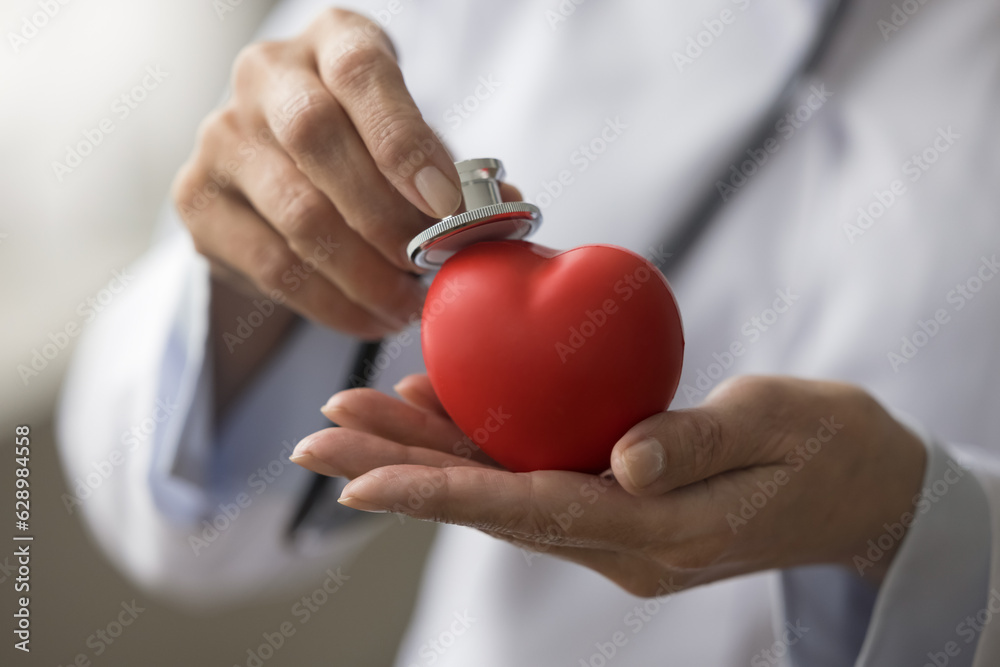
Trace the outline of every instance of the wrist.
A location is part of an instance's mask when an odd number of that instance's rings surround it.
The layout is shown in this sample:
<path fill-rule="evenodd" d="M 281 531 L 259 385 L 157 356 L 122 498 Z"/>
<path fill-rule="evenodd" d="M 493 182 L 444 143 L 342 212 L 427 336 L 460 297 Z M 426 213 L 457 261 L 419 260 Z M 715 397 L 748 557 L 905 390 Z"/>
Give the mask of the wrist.
<path fill-rule="evenodd" d="M 871 448 L 873 460 L 868 463 L 873 471 L 881 471 L 870 480 L 866 494 L 868 511 L 860 513 L 864 518 L 852 543 L 850 553 L 838 561 L 877 585 L 881 583 L 918 515 L 922 489 L 927 467 L 927 450 L 921 439 L 908 428 L 880 408 L 882 415 L 880 427 L 876 429 L 880 435 Z"/>

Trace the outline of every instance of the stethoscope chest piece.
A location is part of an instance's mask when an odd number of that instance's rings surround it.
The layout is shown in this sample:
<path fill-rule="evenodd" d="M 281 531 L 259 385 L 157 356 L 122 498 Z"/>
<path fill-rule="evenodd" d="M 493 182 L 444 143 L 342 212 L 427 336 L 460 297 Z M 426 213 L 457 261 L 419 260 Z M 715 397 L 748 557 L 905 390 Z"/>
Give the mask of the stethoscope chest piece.
<path fill-rule="evenodd" d="M 426 269 L 437 269 L 448 259 L 463 248 L 482 241 L 517 240 L 526 238 L 535 232 L 543 221 L 540 208 L 525 202 L 502 202 L 499 184 L 504 175 L 502 161 L 491 158 L 479 158 L 456 163 L 461 181 L 465 212 L 447 217 L 414 237 L 407 247 L 407 254 L 416 266 Z"/>

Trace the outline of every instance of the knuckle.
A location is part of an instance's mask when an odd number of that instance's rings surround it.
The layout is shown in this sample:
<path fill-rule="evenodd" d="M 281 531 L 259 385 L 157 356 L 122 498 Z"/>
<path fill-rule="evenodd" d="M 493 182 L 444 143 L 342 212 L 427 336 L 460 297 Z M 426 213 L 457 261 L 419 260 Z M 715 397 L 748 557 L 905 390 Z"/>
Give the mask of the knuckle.
<path fill-rule="evenodd" d="M 330 34 L 335 35 L 332 49 L 327 52 L 330 65 L 345 57 L 350 61 L 355 58 L 361 63 L 374 57 L 389 56 L 395 63 L 395 50 L 390 40 L 379 23 L 365 16 L 348 10 L 337 8 L 330 8 L 318 15 L 310 30 L 317 33 L 327 40 Z"/>
<path fill-rule="evenodd" d="M 795 404 L 795 396 L 798 392 L 795 387 L 790 386 L 787 379 L 775 377 L 746 375 L 728 378 L 712 390 L 706 399 L 706 403 L 720 401 L 751 411 L 762 411 L 780 418 L 786 418 L 789 407 Z"/>
<path fill-rule="evenodd" d="M 849 415 L 856 418 L 859 423 L 872 424 L 882 424 L 894 422 L 892 418 L 877 399 L 862 388 L 855 385 L 843 385 L 835 389 L 835 397 L 828 404 L 839 407 L 833 409 L 842 410 Z"/>
<path fill-rule="evenodd" d="M 759 376 L 745 375 L 740 375 L 726 378 L 716 386 L 710 394 L 716 397 L 722 396 L 745 395 L 753 395 L 767 382 L 765 378 Z"/>
<path fill-rule="evenodd" d="M 212 111 L 200 122 L 197 132 L 197 151 L 199 155 L 205 156 L 209 154 L 224 141 L 238 131 L 239 123 L 237 110 L 233 107 L 227 105 Z"/>
<path fill-rule="evenodd" d="M 181 167 L 177 173 L 171 185 L 171 199 L 178 216 L 192 232 L 197 232 L 204 220 L 206 211 L 210 209 L 221 190 L 213 190 L 215 196 L 209 196 L 213 193 L 207 192 L 205 170 L 194 159 Z"/>
<path fill-rule="evenodd" d="M 700 477 L 708 474 L 715 469 L 716 462 L 723 457 L 724 437 L 722 423 L 716 416 L 704 411 L 692 411 L 689 415 L 686 447 L 692 471 Z"/>
<path fill-rule="evenodd" d="M 552 545 L 564 543 L 568 537 L 566 531 L 556 522 L 537 507 L 535 500 L 541 492 L 536 477 L 528 475 L 520 478 L 525 490 L 524 502 L 521 511 L 510 514 L 507 526 L 508 531 L 514 534 L 527 539 L 539 545 Z"/>
<path fill-rule="evenodd" d="M 295 261 L 289 251 L 272 245 L 266 245 L 259 248 L 253 253 L 252 264 L 255 268 L 253 278 L 256 285 L 264 294 L 269 294 L 274 291 L 282 291 L 283 279 Z"/>
<path fill-rule="evenodd" d="M 282 206 L 281 211 L 275 223 L 287 236 L 298 241 L 313 239 L 321 234 L 328 221 L 329 208 L 324 195 L 316 190 L 310 188 L 301 190 L 288 196 Z"/>
<path fill-rule="evenodd" d="M 284 43 L 276 41 L 259 41 L 248 45 L 240 50 L 234 60 L 231 77 L 234 89 L 241 89 L 249 85 L 254 81 L 261 71 L 274 65 L 285 48 Z"/>
<path fill-rule="evenodd" d="M 328 29 L 337 29 L 346 26 L 354 26 L 373 25 L 378 27 L 378 24 L 364 16 L 356 12 L 339 7 L 328 7 L 319 13 L 313 23 L 313 25 L 321 30 Z"/>
<path fill-rule="evenodd" d="M 420 164 L 427 160 L 431 151 L 427 145 L 422 145 L 415 139 L 417 126 L 421 121 L 417 113 L 397 113 L 374 120 L 369 138 L 370 150 L 376 162 L 383 170 L 408 176 L 409 174 L 418 170 Z"/>
<path fill-rule="evenodd" d="M 361 17 L 354 12 L 340 7 L 327 7 L 318 13 L 315 19 L 313 20 L 312 25 L 322 28 L 327 28 L 333 26 L 340 26 L 357 19 Z"/>
<path fill-rule="evenodd" d="M 306 91 L 291 99 L 283 106 L 279 122 L 274 123 L 275 133 L 283 147 L 297 160 L 307 159 L 311 156 L 315 155 L 324 142 L 320 141 L 320 137 L 332 127 L 332 100 L 318 91 Z"/>
<path fill-rule="evenodd" d="M 324 73 L 334 88 L 346 90 L 366 90 L 375 82 L 379 81 L 384 74 L 387 63 L 387 54 L 375 40 L 365 39 L 349 38 L 341 44 L 341 50 L 330 57 L 323 67 Z"/>

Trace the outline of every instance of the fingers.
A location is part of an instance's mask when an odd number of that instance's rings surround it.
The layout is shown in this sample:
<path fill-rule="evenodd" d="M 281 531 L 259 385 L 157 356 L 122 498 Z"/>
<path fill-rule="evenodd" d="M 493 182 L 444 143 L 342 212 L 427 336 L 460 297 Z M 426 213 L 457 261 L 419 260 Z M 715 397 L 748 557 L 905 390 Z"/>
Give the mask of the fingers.
<path fill-rule="evenodd" d="M 353 479 L 379 467 L 401 464 L 408 464 L 433 467 L 464 466 L 481 466 L 482 464 L 457 456 L 430 449 L 407 446 L 367 433 L 340 427 L 326 429 L 313 434 L 302 440 L 296 447 L 290 460 L 297 464 L 320 474 Z"/>
<path fill-rule="evenodd" d="M 362 431 L 412 447 L 419 447 L 454 453 L 463 453 L 467 447 L 465 436 L 453 422 L 437 414 L 416 408 L 372 389 L 360 388 L 336 393 L 322 409 L 323 414 L 340 426 Z"/>
<path fill-rule="evenodd" d="M 426 374 L 413 374 L 403 378 L 393 388 L 406 402 L 449 420 L 450 418 L 437 396 Z"/>
<path fill-rule="evenodd" d="M 376 339 L 386 335 L 391 328 L 349 299 L 321 275 L 306 272 L 306 268 L 272 227 L 267 225 L 250 207 L 228 195 L 220 195 L 203 211 L 189 213 L 185 218 L 198 252 L 247 278 L 261 294 L 279 303 L 285 303 L 298 312 L 325 325 L 338 328 L 363 339 Z"/>
<path fill-rule="evenodd" d="M 393 465 L 376 469 L 354 480 L 345 487 L 339 502 L 358 509 L 400 511 L 417 518 L 469 526 L 533 542 L 544 540 L 568 546 L 638 548 L 649 543 L 651 531 L 659 529 L 658 522 L 664 518 L 654 504 L 657 500 L 634 498 L 614 484 L 607 484 L 601 492 L 594 487 L 601 479 L 579 473 L 560 471 L 540 471 L 520 475 L 487 467 L 465 466 L 435 468 L 412 465 Z M 406 504 L 412 493 L 418 493 L 423 500 L 417 508 Z"/>
<path fill-rule="evenodd" d="M 262 146 L 260 158 L 247 164 L 233 180 L 254 207 L 284 238 L 291 249 L 335 285 L 351 300 L 369 310 L 396 329 L 403 328 L 408 320 L 420 314 L 425 289 L 417 278 L 393 265 L 344 222 L 340 214 L 325 194 L 316 188 L 283 151 L 273 144 Z"/>
<path fill-rule="evenodd" d="M 424 121 L 407 89 L 394 55 L 387 47 L 376 24 L 358 15 L 345 13 L 328 15 L 316 23 L 318 39 L 313 42 L 320 78 L 345 111 L 381 172 L 404 197 L 427 215 L 439 218 L 452 214 L 461 204 L 460 180 L 450 156 L 433 131 Z M 358 35 L 371 32 L 371 38 L 359 40 Z"/>
<path fill-rule="evenodd" d="M 294 69 L 272 68 L 259 79 L 256 100 L 282 148 L 310 182 L 332 202 L 349 225 L 380 250 L 387 259 L 403 270 L 412 268 L 405 253 L 406 244 L 413 236 L 432 224 L 433 220 L 409 203 L 385 178 L 341 104 L 325 86 L 313 69 L 299 67 Z"/>
<path fill-rule="evenodd" d="M 424 289 L 408 274 L 414 270 L 404 250 L 410 239 L 437 218 L 454 212 L 462 203 L 458 175 L 444 146 L 423 120 L 404 83 L 390 42 L 376 24 L 352 12 L 327 9 L 303 35 L 286 41 L 258 42 L 242 50 L 233 67 L 231 100 L 202 124 L 197 149 L 175 182 L 174 198 L 193 235 L 196 248 L 212 260 L 215 273 L 245 288 L 245 281 L 269 297 L 275 291 L 288 295 L 289 306 L 310 319 L 367 339 L 400 327 L 421 308 Z"/>
<path fill-rule="evenodd" d="M 428 448 L 450 453 L 496 467 L 499 465 L 485 454 L 472 439 L 463 434 L 439 404 L 425 376 L 413 375 L 403 380 L 404 388 L 422 385 L 421 377 L 428 386 L 419 388 L 421 399 L 432 406 L 436 405 L 438 409 L 424 409 L 419 406 L 409 405 L 371 389 L 356 389 L 339 392 L 322 408 L 324 415 L 339 425 L 366 432 L 410 446 Z"/>
<path fill-rule="evenodd" d="M 723 420 L 716 411 L 707 409 L 693 409 L 659 413 L 635 426 L 614 446 L 611 459 L 613 472 L 623 488 L 634 495 L 659 495 L 744 465 L 748 462 L 738 439 L 740 435 L 723 426 Z"/>

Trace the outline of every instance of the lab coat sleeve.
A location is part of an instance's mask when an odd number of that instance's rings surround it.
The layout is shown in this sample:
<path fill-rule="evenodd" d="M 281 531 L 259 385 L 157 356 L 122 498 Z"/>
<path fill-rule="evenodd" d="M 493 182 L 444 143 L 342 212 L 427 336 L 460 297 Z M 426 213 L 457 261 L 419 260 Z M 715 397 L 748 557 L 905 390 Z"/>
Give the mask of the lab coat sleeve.
<path fill-rule="evenodd" d="M 213 425 L 211 362 L 208 347 L 209 271 L 184 232 L 176 231 L 123 273 L 127 288 L 89 324 L 80 341 L 63 390 L 58 419 L 58 442 L 70 489 L 63 499 L 68 512 L 80 515 L 107 556 L 140 587 L 185 606 L 219 605 L 320 579 L 326 569 L 343 565 L 386 521 L 346 509 L 318 508 L 335 530 L 313 531 L 290 538 L 286 533 L 312 474 L 287 461 L 293 445 L 304 435 L 329 425 L 317 409 L 341 386 L 356 343 L 337 333 L 303 322 L 245 390 L 223 424 Z M 326 493 L 324 503 L 336 507 L 337 482 Z"/>
<path fill-rule="evenodd" d="M 988 622 L 1000 608 L 1000 568 L 997 564 L 997 509 L 1000 505 L 1000 473 L 983 459 L 983 453 L 952 446 L 944 447 L 906 419 L 925 444 L 928 455 L 924 481 L 913 512 L 885 525 L 883 533 L 871 540 L 863 551 L 854 555 L 852 569 L 808 568 L 783 573 L 785 627 L 800 627 L 800 636 L 790 632 L 789 657 L 792 665 L 855 665 L 859 667 L 882 667 L 895 665 L 977 667 L 1000 664 L 1000 625 Z M 902 543 L 880 587 L 869 581 L 871 568 L 902 537 Z M 911 523 L 904 536 L 901 524 Z M 990 501 L 991 483 L 996 490 Z"/>

